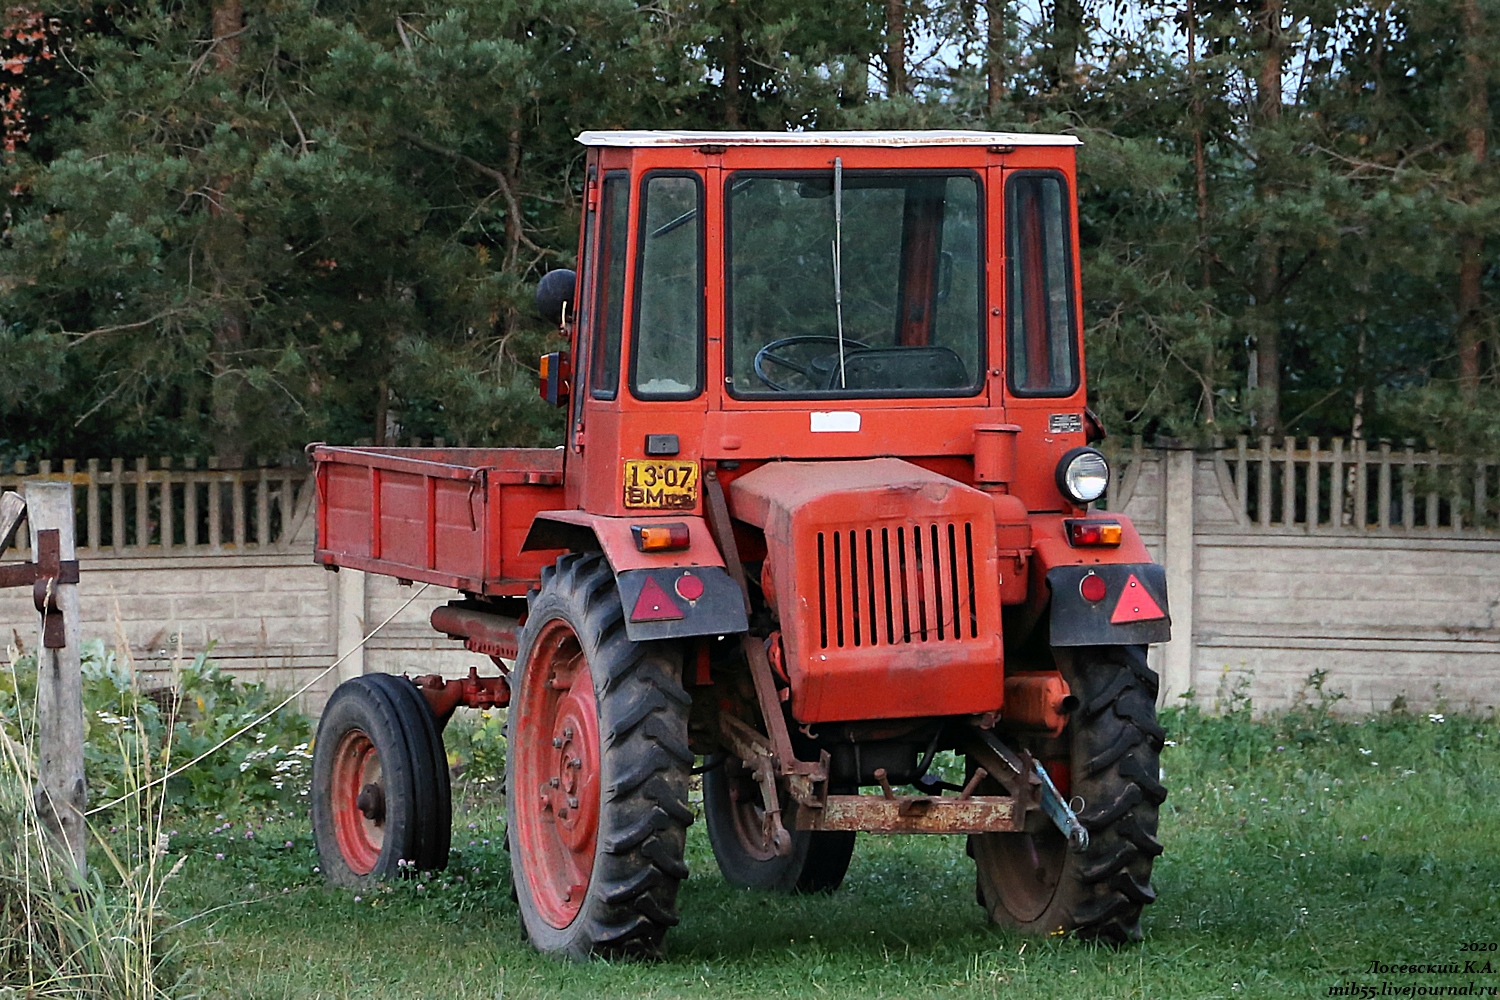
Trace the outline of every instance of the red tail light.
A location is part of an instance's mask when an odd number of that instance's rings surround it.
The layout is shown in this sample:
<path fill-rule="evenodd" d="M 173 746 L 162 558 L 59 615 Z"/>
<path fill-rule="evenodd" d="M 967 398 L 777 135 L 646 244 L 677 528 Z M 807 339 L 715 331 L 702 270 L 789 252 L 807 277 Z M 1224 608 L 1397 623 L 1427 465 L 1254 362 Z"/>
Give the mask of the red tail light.
<path fill-rule="evenodd" d="M 1093 519 L 1084 520 L 1076 519 L 1068 519 L 1065 523 L 1069 544 L 1075 547 L 1116 547 L 1121 544 L 1123 536 L 1123 527 L 1118 521 Z"/>

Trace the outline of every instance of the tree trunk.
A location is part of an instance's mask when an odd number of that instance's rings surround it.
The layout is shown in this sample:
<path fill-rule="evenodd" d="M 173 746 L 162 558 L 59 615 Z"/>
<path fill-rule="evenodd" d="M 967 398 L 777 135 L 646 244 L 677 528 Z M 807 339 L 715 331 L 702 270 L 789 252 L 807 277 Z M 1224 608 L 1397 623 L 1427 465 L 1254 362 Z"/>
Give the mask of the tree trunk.
<path fill-rule="evenodd" d="M 213 288 L 219 308 L 213 334 L 214 378 L 211 400 L 214 447 L 222 468 L 239 468 L 245 466 L 245 449 L 242 419 L 244 381 L 238 370 L 245 345 L 245 320 L 238 297 L 237 277 L 244 259 L 244 237 L 230 201 L 231 178 L 226 176 L 214 183 L 210 188 L 209 212 L 214 221 L 207 251 L 214 275 Z M 241 0 L 218 0 L 213 9 L 212 24 L 215 71 L 232 75 L 239 65 L 244 14 Z"/>
<path fill-rule="evenodd" d="M 241 49 L 240 34 L 243 28 L 244 11 L 241 0 L 218 0 L 213 9 L 212 25 L 215 68 L 221 72 L 231 71 L 238 63 Z"/>
<path fill-rule="evenodd" d="M 743 58 L 743 36 L 735 0 L 730 0 L 728 7 L 728 22 L 726 26 L 726 49 L 723 87 L 725 95 L 725 119 L 728 129 L 738 129 L 742 127 L 741 104 L 741 81 Z"/>
<path fill-rule="evenodd" d="M 1257 383 L 1259 392 L 1256 413 L 1259 433 L 1273 435 L 1279 432 L 1280 402 L 1279 311 L 1276 304 L 1280 293 L 1280 246 L 1267 218 L 1258 239 L 1257 272 L 1254 285 Z M 1263 0 L 1257 32 L 1262 63 L 1258 75 L 1259 127 L 1265 134 L 1276 128 L 1280 121 L 1282 101 L 1282 0 Z M 1257 185 L 1263 207 L 1275 198 L 1274 169 L 1265 156 L 1266 142 L 1261 142 L 1263 152 L 1257 167 Z"/>
<path fill-rule="evenodd" d="M 1007 95 L 1006 80 L 1006 44 L 1005 33 L 1007 0 L 985 0 L 986 22 L 986 51 L 985 56 L 986 78 L 986 112 L 992 118 L 997 116 Z"/>
<path fill-rule="evenodd" d="M 905 6 L 905 0 L 886 0 L 886 43 L 887 93 L 889 97 L 905 96 L 907 92 Z"/>
<path fill-rule="evenodd" d="M 1082 0 L 1054 0 L 1051 40 L 1047 57 L 1050 64 L 1047 69 L 1048 82 L 1053 90 L 1069 85 L 1076 76 L 1078 54 L 1086 40 L 1085 10 Z"/>
<path fill-rule="evenodd" d="M 1201 268 L 1201 287 L 1206 290 L 1211 286 L 1211 256 L 1208 244 L 1208 196 L 1205 147 L 1202 127 L 1203 115 L 1202 81 L 1197 71 L 1196 48 L 1196 17 L 1194 0 L 1189 0 L 1187 8 L 1187 58 L 1189 70 L 1189 84 L 1193 92 L 1191 103 L 1194 149 L 1193 159 L 1195 179 L 1197 231 Z"/>
<path fill-rule="evenodd" d="M 1481 233 L 1469 229 L 1460 235 L 1460 261 L 1457 311 L 1460 384 L 1465 394 L 1472 394 L 1478 387 L 1480 376 L 1480 339 L 1483 323 L 1481 275 L 1484 239 Z M 1487 99 L 1488 71 L 1484 51 L 1483 20 L 1477 0 L 1464 0 L 1462 9 L 1465 40 L 1465 89 L 1467 93 L 1465 120 L 1465 139 L 1474 174 L 1471 182 L 1474 188 L 1482 188 L 1482 177 L 1487 157 L 1488 103 Z"/>

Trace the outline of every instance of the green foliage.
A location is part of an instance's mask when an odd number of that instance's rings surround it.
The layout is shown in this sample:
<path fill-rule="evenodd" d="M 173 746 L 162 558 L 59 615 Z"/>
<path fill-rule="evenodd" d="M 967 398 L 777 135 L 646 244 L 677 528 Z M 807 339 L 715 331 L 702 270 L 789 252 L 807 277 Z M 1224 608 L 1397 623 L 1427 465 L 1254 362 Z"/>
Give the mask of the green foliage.
<path fill-rule="evenodd" d="M 219 669 L 204 652 L 179 667 L 170 686 L 145 690 L 118 656 L 98 639 L 87 642 L 82 653 L 85 715 L 85 767 L 91 804 L 106 804 L 135 789 L 143 759 L 160 774 L 207 752 L 281 701 L 282 695 L 261 683 L 239 681 Z M 305 800 L 311 772 L 311 721 L 297 710 L 288 707 L 167 783 L 166 804 L 176 815 L 217 814 L 239 816 L 287 808 Z M 35 734 L 24 728 L 36 699 L 35 657 L 29 654 L 18 658 L 11 669 L 0 673 L 0 723 L 8 736 L 23 745 L 32 745 Z"/>
<path fill-rule="evenodd" d="M 96 8 L 48 0 L 50 62 L 21 45 L 29 137 L 0 168 L 8 199 L 0 256 L 0 348 L 12 377 L 0 384 L 0 457 L 220 452 L 226 459 L 293 452 L 309 439 L 345 442 L 397 432 L 481 444 L 554 445 L 562 416 L 535 398 L 533 360 L 557 340 L 529 311 L 530 288 L 545 269 L 573 264 L 582 180 L 576 133 L 587 128 L 985 128 L 1076 132 L 1084 139 L 1078 189 L 1092 403 L 1113 430 L 1200 440 L 1276 424 L 1288 433 L 1409 437 L 1469 449 L 1485 438 L 1461 412 L 1489 412 L 1500 341 L 1492 316 L 1500 179 L 1473 144 L 1493 127 L 1494 51 L 1500 8 L 1481 0 L 1472 26 L 1460 0 L 1367 5 L 1337 0 L 1286 0 L 1280 35 L 1269 40 L 1255 4 L 1181 3 L 1017 5 L 905 0 L 907 94 L 886 94 L 887 5 L 703 0 L 478 0 L 458 8 L 430 2 L 280 0 L 250 11 L 232 39 L 211 37 L 222 0 Z M 1477 307 L 1459 286 L 1460 247 L 1478 252 Z M 1257 361 L 1274 357 L 1280 395 L 1261 383 Z M 1463 338 L 1478 339 L 1474 371 L 1459 361 Z M 1260 93 L 1269 67 L 1280 80 L 1277 103 Z M 1006 18 L 992 34 L 985 10 Z"/>
<path fill-rule="evenodd" d="M 486 710 L 476 711 L 461 708 L 449 722 L 443 734 L 449 766 L 465 785 L 477 788 L 482 787 L 498 790 L 503 782 L 506 756 L 505 728 L 506 714 L 504 710 Z"/>
<path fill-rule="evenodd" d="M 4 716 L 0 721 L 0 995 L 98 1000 L 167 1000 L 182 982 L 179 949 L 166 937 L 162 893 L 186 860 L 168 858 L 164 848 L 169 836 L 163 825 L 163 789 L 151 783 L 156 770 L 139 714 L 129 739 L 118 740 L 110 770 L 141 793 L 110 813 L 119 823 L 109 840 L 90 844 L 87 876 L 80 878 L 67 851 L 60 851 L 38 808 L 36 750 L 16 735 L 36 732 L 35 698 L 15 698 L 35 685 L 13 662 L 5 672 Z M 89 682 L 94 700 L 101 700 L 97 673 Z M 97 768 L 103 763 L 95 756 L 87 766 Z"/>

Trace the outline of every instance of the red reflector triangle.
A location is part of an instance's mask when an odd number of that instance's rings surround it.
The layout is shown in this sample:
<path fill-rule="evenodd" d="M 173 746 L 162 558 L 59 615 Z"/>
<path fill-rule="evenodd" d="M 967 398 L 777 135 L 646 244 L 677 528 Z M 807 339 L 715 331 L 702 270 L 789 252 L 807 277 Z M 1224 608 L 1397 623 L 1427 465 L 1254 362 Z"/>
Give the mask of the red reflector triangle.
<path fill-rule="evenodd" d="M 1111 623 L 1120 624 L 1157 619 L 1166 617 L 1165 613 L 1133 572 L 1129 577 L 1111 617 Z"/>
<path fill-rule="evenodd" d="M 652 621 L 680 619 L 684 617 L 681 611 L 655 579 L 648 576 L 630 615 L 631 621 Z"/>

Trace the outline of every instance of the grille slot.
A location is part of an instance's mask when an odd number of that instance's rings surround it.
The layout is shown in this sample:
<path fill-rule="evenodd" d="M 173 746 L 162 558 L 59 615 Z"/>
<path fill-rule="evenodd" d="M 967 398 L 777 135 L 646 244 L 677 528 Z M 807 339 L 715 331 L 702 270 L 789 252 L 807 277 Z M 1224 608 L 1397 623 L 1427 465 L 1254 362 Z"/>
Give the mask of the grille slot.
<path fill-rule="evenodd" d="M 978 638 L 978 611 L 975 590 L 974 542 L 971 521 L 937 521 L 894 526 L 844 528 L 817 532 L 819 641 L 822 649 L 930 642 L 957 642 Z"/>

